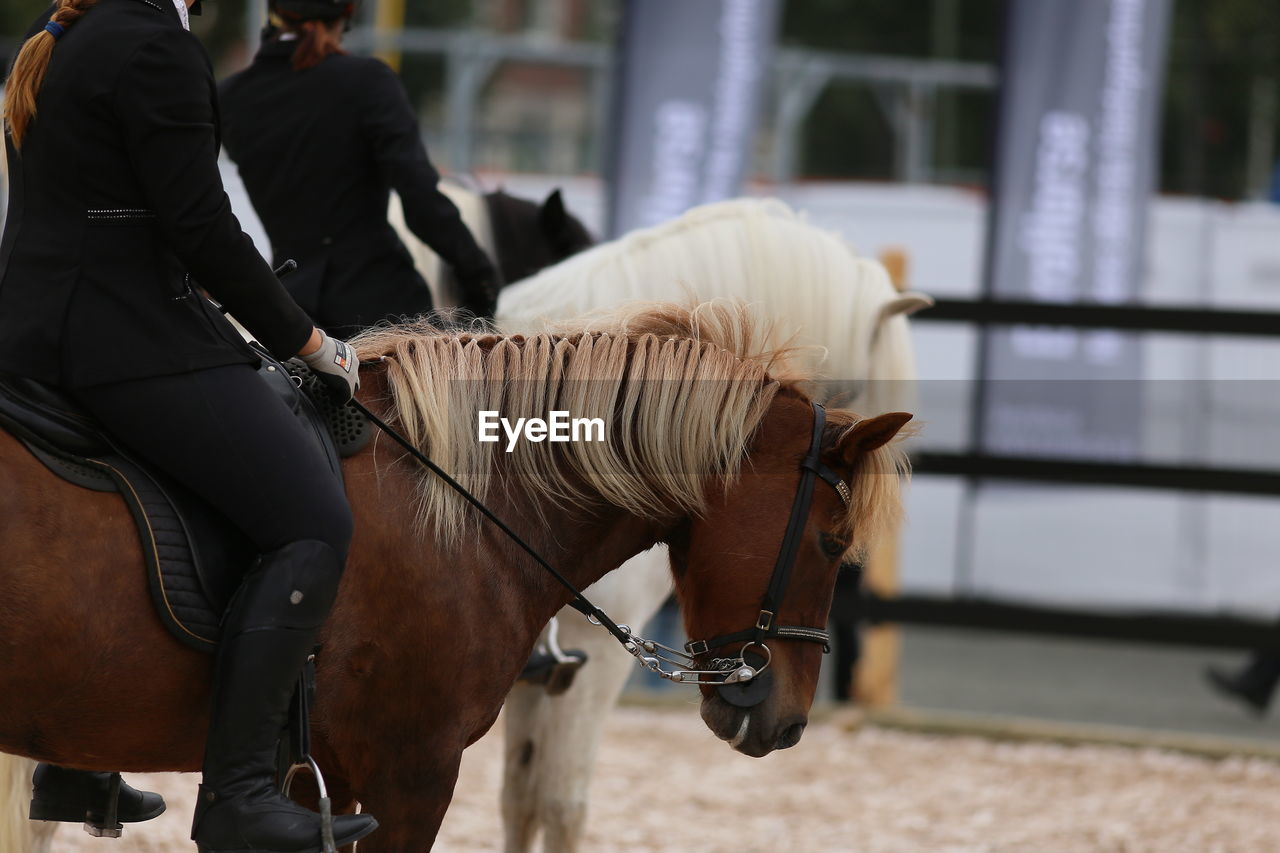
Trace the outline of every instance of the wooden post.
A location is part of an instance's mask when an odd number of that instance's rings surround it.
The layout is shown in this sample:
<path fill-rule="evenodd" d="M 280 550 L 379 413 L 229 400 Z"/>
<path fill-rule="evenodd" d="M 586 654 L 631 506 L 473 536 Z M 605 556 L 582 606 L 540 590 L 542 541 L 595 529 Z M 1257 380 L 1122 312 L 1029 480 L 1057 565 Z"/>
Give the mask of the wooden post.
<path fill-rule="evenodd" d="M 860 658 L 855 667 L 853 682 L 853 693 L 856 700 L 866 707 L 883 707 L 895 704 L 898 697 L 898 674 L 901 642 L 899 630 L 893 626 L 864 627 Z M 894 595 L 898 589 L 898 532 L 896 528 L 888 534 L 886 539 L 870 554 L 864 567 L 863 582 L 864 588 L 883 597 Z M 906 290 L 908 259 L 905 250 L 894 247 L 883 249 L 878 257 L 899 292 Z"/>
<path fill-rule="evenodd" d="M 888 247 L 881 250 L 878 259 L 887 272 L 895 288 L 900 292 L 906 291 L 907 287 L 908 256 L 905 250 L 900 247 Z"/>
<path fill-rule="evenodd" d="M 406 0 L 381 0 L 377 3 L 375 17 L 375 43 L 377 47 L 375 55 L 384 61 L 395 71 L 400 72 L 402 55 L 398 47 L 394 45 L 393 40 L 398 33 L 404 29 L 405 23 Z"/>

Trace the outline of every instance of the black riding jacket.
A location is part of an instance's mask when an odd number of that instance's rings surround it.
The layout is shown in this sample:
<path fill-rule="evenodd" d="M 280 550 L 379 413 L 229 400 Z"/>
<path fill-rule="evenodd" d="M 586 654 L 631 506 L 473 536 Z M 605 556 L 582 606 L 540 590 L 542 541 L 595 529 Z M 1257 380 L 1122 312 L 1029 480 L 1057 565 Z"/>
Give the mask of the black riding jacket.
<path fill-rule="evenodd" d="M 217 169 L 219 123 L 214 76 L 200 41 L 183 29 L 173 3 L 142 0 L 100 0 L 57 41 L 20 155 L 6 136 L 10 181 L 9 207 L 0 252 L 0 370 L 74 388 L 258 360 L 233 328 L 199 293 L 197 285 L 214 295 L 275 354 L 288 357 L 303 346 L 312 330 L 309 318 L 288 295 L 234 217 Z M 27 35 L 36 34 L 48 20 L 47 12 Z"/>
<path fill-rule="evenodd" d="M 377 59 L 335 53 L 308 70 L 294 71 L 291 60 L 297 41 L 267 41 L 249 68 L 224 80 L 220 87 L 226 149 L 237 165 L 252 202 L 271 241 L 277 263 L 293 257 L 301 268 L 284 281 L 287 288 L 322 327 L 344 331 L 368 325 L 386 317 L 421 313 L 431 308 L 430 293 L 387 218 L 388 195 L 393 188 L 401 198 L 408 227 L 453 268 L 466 300 L 471 303 L 474 290 L 497 285 L 492 263 L 464 224 L 456 207 L 438 188 L 439 174 L 428 159 L 414 112 L 396 72 Z"/>

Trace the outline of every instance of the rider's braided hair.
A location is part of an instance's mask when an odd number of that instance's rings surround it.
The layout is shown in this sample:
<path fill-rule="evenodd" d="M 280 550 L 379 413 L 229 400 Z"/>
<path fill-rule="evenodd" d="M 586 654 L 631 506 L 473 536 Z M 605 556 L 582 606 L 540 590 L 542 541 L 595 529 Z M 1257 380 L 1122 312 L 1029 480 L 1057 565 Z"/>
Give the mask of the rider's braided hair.
<path fill-rule="evenodd" d="M 346 53 L 341 46 L 336 24 L 340 21 L 346 26 L 355 12 L 355 3 L 327 2 L 328 1 L 294 3 L 277 0 L 271 7 L 275 21 L 298 35 L 299 42 L 294 51 L 292 65 L 294 71 L 302 71 L 314 67 L 330 55 Z"/>
<path fill-rule="evenodd" d="M 97 4 L 98 0 L 59 0 L 57 8 L 50 20 L 50 25 L 26 41 L 19 54 L 7 82 L 4 103 L 4 118 L 16 149 L 20 148 L 27 129 L 36 116 L 36 98 L 43 83 L 54 47 L 58 38 L 87 12 Z"/>
<path fill-rule="evenodd" d="M 299 34 L 299 43 L 295 51 L 292 64 L 295 71 L 301 71 L 314 67 L 331 55 L 344 53 L 331 22 L 314 19 L 308 19 L 296 22 L 289 20 Z"/>

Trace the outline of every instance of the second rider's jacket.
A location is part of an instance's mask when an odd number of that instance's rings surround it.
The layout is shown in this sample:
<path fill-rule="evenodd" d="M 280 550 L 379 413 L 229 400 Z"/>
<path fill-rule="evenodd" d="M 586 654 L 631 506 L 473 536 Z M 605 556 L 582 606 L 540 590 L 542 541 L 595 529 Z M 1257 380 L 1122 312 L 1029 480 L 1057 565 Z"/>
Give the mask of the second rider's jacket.
<path fill-rule="evenodd" d="M 236 163 L 253 204 L 270 239 L 277 263 L 293 257 L 301 266 L 284 283 L 299 302 L 325 328 L 346 332 L 391 317 L 421 313 L 431 308 L 430 293 L 386 216 L 391 189 L 400 194 L 407 226 L 453 268 L 465 298 L 469 285 L 496 284 L 496 274 L 487 255 L 477 244 L 453 203 L 438 188 L 439 174 L 428 159 L 417 120 L 400 79 L 385 63 L 373 58 L 334 54 L 310 69 L 294 71 L 292 57 L 297 41 L 266 41 L 249 68 L 225 80 L 220 87 L 227 152 Z"/>

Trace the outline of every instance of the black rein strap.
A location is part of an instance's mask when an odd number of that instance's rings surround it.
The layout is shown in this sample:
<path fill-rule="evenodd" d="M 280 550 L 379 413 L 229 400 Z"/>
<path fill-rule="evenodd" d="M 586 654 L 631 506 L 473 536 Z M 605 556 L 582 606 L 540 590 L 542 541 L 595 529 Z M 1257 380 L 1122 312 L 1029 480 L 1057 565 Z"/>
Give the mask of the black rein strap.
<path fill-rule="evenodd" d="M 632 640 L 632 636 L 621 628 L 606 614 L 587 599 L 576 587 L 478 499 L 452 477 L 360 402 L 353 398 L 350 403 L 382 431 L 393 439 L 419 462 L 439 477 L 492 522 L 516 544 L 528 554 L 558 582 L 573 594 L 574 598 L 569 602 L 569 606 L 600 624 L 622 643 L 626 644 Z"/>

